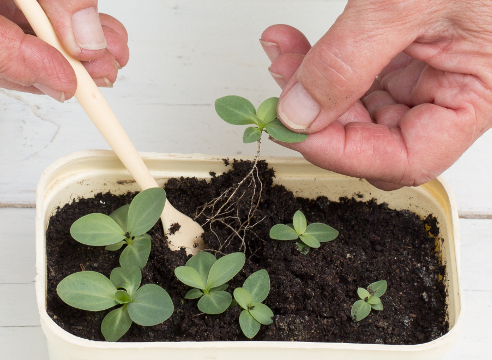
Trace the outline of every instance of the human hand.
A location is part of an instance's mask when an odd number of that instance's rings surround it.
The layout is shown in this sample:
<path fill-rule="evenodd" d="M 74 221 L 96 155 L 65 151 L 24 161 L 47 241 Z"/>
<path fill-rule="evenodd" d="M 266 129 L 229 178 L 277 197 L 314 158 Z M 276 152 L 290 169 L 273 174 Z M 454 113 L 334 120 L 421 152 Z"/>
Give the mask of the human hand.
<path fill-rule="evenodd" d="M 433 179 L 454 163 L 473 142 L 492 126 L 492 4 L 477 0 L 464 2 L 456 0 L 438 1 L 418 0 L 412 1 L 390 0 L 349 0 L 343 13 L 325 35 L 312 47 L 300 31 L 285 25 L 276 25 L 265 30 L 261 37 L 262 45 L 272 62 L 269 71 L 283 90 L 278 107 L 279 119 L 295 131 L 310 133 L 308 139 L 298 144 L 281 144 L 298 151 L 309 161 L 321 167 L 348 175 L 364 178 L 379 188 L 390 190 L 405 186 L 416 186 Z"/>
<path fill-rule="evenodd" d="M 61 102 L 70 98 L 75 94 L 77 83 L 73 69 L 60 52 L 35 36 L 26 19 L 13 0 L 3 0 L 0 5 L 0 87 L 8 89 L 38 94 L 46 94 Z M 97 13 L 97 0 L 78 0 L 74 1 L 58 0 L 38 0 L 49 18 L 63 46 L 68 53 L 82 62 L 98 86 L 111 87 L 116 80 L 118 69 L 127 64 L 129 57 L 129 52 L 127 44 L 128 36 L 124 27 L 119 21 L 108 15 Z"/>

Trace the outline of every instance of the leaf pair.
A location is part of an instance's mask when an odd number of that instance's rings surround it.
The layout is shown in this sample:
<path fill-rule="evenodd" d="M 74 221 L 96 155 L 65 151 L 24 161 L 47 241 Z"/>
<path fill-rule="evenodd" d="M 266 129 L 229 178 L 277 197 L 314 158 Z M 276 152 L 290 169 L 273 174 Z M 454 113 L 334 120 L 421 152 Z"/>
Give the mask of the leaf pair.
<path fill-rule="evenodd" d="M 276 106 L 277 108 L 278 98 L 274 97 L 268 99 L 262 102 L 257 110 L 249 100 L 238 96 L 231 95 L 220 98 L 215 101 L 215 108 L 218 115 L 225 121 L 230 124 L 237 125 L 255 125 L 257 126 L 247 128 L 243 135 L 243 143 L 249 143 L 257 141 L 261 138 L 262 131 L 266 132 L 275 139 L 283 142 L 290 143 L 300 142 L 306 139 L 308 135 L 295 133 L 291 131 L 283 125 L 277 117 Z"/>
<path fill-rule="evenodd" d="M 382 280 L 370 284 L 367 289 L 362 288 L 358 288 L 357 292 L 360 299 L 354 303 L 351 309 L 351 315 L 353 320 L 357 322 L 363 319 L 368 316 L 371 311 L 371 309 L 381 311 L 379 310 L 383 310 L 383 306 L 380 297 L 386 292 L 387 288 L 387 284 L 386 280 Z"/>
<path fill-rule="evenodd" d="M 314 223 L 307 225 L 307 221 L 303 213 L 298 210 L 294 215 L 293 220 L 293 224 L 289 225 L 279 224 L 273 226 L 270 230 L 270 238 L 277 240 L 295 240 L 300 239 L 297 244 L 302 254 L 307 254 L 311 248 L 320 248 L 320 243 L 334 240 L 339 234 L 337 230 L 323 223 Z"/>
<path fill-rule="evenodd" d="M 200 299 L 198 302 L 198 309 L 203 312 L 209 314 L 219 314 L 223 312 L 228 308 L 232 301 L 232 297 L 226 290 L 228 286 L 226 283 L 234 277 L 242 268 L 245 262 L 245 254 L 238 252 L 224 256 L 218 260 L 210 253 L 202 251 L 195 255 L 187 261 L 186 265 L 175 268 L 175 275 L 180 281 L 189 286 L 194 288 L 187 292 L 185 299 Z"/>
<path fill-rule="evenodd" d="M 273 322 L 272 318 L 274 314 L 268 306 L 262 303 L 268 295 L 270 290 L 270 279 L 266 270 L 262 269 L 250 275 L 244 282 L 243 287 L 237 288 L 234 291 L 234 298 L 240 307 L 244 309 L 241 313 L 239 319 L 240 326 L 245 336 L 251 339 L 257 334 L 260 328 L 261 324 L 265 325 L 269 325 Z"/>
<path fill-rule="evenodd" d="M 135 265 L 142 269 L 147 262 L 151 247 L 151 238 L 146 232 L 150 230 L 158 220 L 162 213 L 165 204 L 166 196 L 164 189 L 160 188 L 151 188 L 141 192 L 132 200 L 131 204 L 122 206 L 108 216 L 100 213 L 95 213 L 87 215 L 79 219 L 72 224 L 70 231 L 72 237 L 80 243 L 92 246 L 106 246 L 106 250 L 113 251 L 118 250 L 126 244 L 127 245 L 120 257 L 120 266 Z"/>
<path fill-rule="evenodd" d="M 108 309 L 119 304 L 124 305 L 106 314 L 102 322 L 101 329 L 103 335 L 107 341 L 117 341 L 127 332 L 133 322 L 143 326 L 153 326 L 166 320 L 172 315 L 174 308 L 171 298 L 165 290 L 155 284 L 140 285 L 142 277 L 140 269 L 134 265 L 114 268 L 110 275 L 110 279 L 99 273 L 91 271 L 85 271 L 72 274 L 63 279 L 57 286 L 57 293 L 64 302 L 73 307 L 84 310 L 93 311 L 100 311 Z"/>

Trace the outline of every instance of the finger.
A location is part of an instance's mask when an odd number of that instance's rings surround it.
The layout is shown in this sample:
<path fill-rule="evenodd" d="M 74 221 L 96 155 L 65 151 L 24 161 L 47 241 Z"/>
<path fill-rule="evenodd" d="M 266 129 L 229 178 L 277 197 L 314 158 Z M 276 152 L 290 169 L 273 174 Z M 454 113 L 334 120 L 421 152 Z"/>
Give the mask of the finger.
<path fill-rule="evenodd" d="M 304 57 L 303 55 L 294 53 L 287 53 L 280 55 L 273 61 L 271 65 L 268 69 L 271 75 L 280 87 L 283 88 L 295 73 L 300 64 L 301 64 Z"/>
<path fill-rule="evenodd" d="M 292 53 L 305 55 L 310 50 L 311 46 L 305 35 L 293 27 L 286 25 L 273 25 L 266 29 L 261 35 L 260 42 L 266 54 L 272 62 L 281 54 Z"/>
<path fill-rule="evenodd" d="M 116 69 L 124 67 L 128 63 L 129 57 L 129 50 L 128 45 L 124 41 L 124 39 L 120 33 L 116 31 L 112 28 L 103 25 L 103 30 L 108 43 L 106 50 L 110 54 L 114 57 L 115 62 L 111 62 L 116 65 Z"/>
<path fill-rule="evenodd" d="M 396 102 L 389 92 L 380 90 L 379 91 L 375 91 L 363 98 L 362 102 L 366 108 L 372 118 L 374 118 L 374 111 L 379 108 L 383 106 L 392 105 L 396 104 Z"/>
<path fill-rule="evenodd" d="M 113 87 L 113 83 L 116 81 L 117 73 L 117 68 L 118 64 L 110 52 L 106 50 L 103 56 L 95 60 L 88 62 L 81 62 L 94 80 L 97 85 L 101 87 Z"/>
<path fill-rule="evenodd" d="M 400 6 L 386 7 L 383 12 L 376 6 L 378 2 L 358 2 L 353 0 L 348 2 L 346 9 L 332 27 L 308 53 L 296 74 L 285 87 L 279 101 L 278 110 L 280 119 L 291 129 L 310 133 L 319 131 L 337 119 L 351 107 L 372 85 L 376 77 L 393 58 L 407 47 L 418 37 L 421 30 L 419 24 L 425 20 L 425 13 L 419 13 L 415 7 L 422 6 L 423 2 L 399 2 Z M 402 18 L 401 13 L 410 14 Z M 381 24 L 385 24 L 382 29 Z"/>
<path fill-rule="evenodd" d="M 379 124 L 354 122 L 344 125 L 334 122 L 321 131 L 310 135 L 303 143 L 282 145 L 298 151 L 309 161 L 321 167 L 352 176 L 405 186 L 416 186 L 433 179 L 457 160 L 462 153 L 470 146 L 477 137 L 474 117 L 471 112 L 446 109 L 433 104 L 423 104 L 410 109 L 399 121 L 399 127 L 389 128 Z"/>
<path fill-rule="evenodd" d="M 1 78 L 0 79 L 0 88 L 17 91 L 36 94 L 44 94 L 39 89 L 34 86 L 24 86 L 8 80 Z"/>
<path fill-rule="evenodd" d="M 421 61 L 413 60 L 405 66 L 391 72 L 382 78 L 381 83 L 382 88 L 388 91 L 397 102 L 411 106 L 416 105 L 413 98 L 413 94 L 415 87 L 419 80 L 423 71 L 428 65 Z"/>
<path fill-rule="evenodd" d="M 22 86 L 18 89 L 28 88 L 34 85 L 43 92 L 62 102 L 74 95 L 76 88 L 76 78 L 73 69 L 63 55 L 54 48 L 41 40 L 33 36 L 24 34 L 22 30 L 15 24 L 0 16 L 0 27 L 3 33 L 0 39 L 0 49 L 2 49 L 0 56 L 0 78 L 4 80 L 4 84 L 16 84 Z"/>
<path fill-rule="evenodd" d="M 409 107 L 403 104 L 396 104 L 392 105 L 387 105 L 379 107 L 374 110 L 372 117 L 377 124 L 383 125 L 389 128 L 392 128 L 398 126 L 399 122 L 410 109 Z"/>

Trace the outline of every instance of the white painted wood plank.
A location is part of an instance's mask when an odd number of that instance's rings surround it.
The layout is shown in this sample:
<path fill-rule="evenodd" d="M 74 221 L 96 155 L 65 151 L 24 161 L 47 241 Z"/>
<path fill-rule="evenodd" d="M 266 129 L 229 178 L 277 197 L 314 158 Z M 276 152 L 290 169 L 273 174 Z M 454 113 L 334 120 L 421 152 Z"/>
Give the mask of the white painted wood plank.
<path fill-rule="evenodd" d="M 0 301 L 0 327 L 31 326 L 36 326 L 40 325 L 35 294 L 35 287 L 34 282 L 30 284 L 0 284 L 0 294 L 2 294 Z"/>
<path fill-rule="evenodd" d="M 265 98 L 278 95 L 280 90 L 266 70 L 270 64 L 258 41 L 263 30 L 274 23 L 287 23 L 302 29 L 313 43 L 319 39 L 342 11 L 346 2 L 339 0 L 269 0 L 227 0 L 147 0 L 138 5 L 132 0 L 101 0 L 99 6 L 101 10 L 112 14 L 125 24 L 130 34 L 131 61 L 121 72 L 113 89 L 103 89 L 104 94 L 137 147 L 141 151 L 234 155 L 239 153 L 255 155 L 255 146 L 241 144 L 241 129 L 226 124 L 217 117 L 212 106 L 216 98 L 230 94 L 237 94 L 251 99 L 256 106 Z M 59 104 L 45 96 L 37 96 L 0 90 L 0 133 L 4 134 L 0 147 L 0 203 L 34 203 L 37 180 L 45 167 L 62 156 L 78 150 L 108 147 L 75 101 Z M 266 140 L 262 152 L 266 155 L 285 155 L 294 153 Z"/>
<path fill-rule="evenodd" d="M 490 277 L 492 270 L 492 263 L 489 258 L 492 253 L 492 220 L 480 220 L 462 219 L 460 222 L 462 243 L 461 248 L 461 271 L 464 294 L 464 315 L 460 338 L 458 342 L 445 359 L 449 360 L 468 359 L 481 360 L 490 359 L 490 343 L 492 339 L 490 328 L 492 321 L 492 295 Z"/>
<path fill-rule="evenodd" d="M 2 270 L 0 273 L 0 286 L 3 284 L 20 284 L 33 283 L 35 275 L 35 228 L 34 224 L 35 214 L 35 209 L 5 209 L 0 209 L 0 239 L 0 262 Z"/>
<path fill-rule="evenodd" d="M 48 360 L 48 351 L 45 337 L 40 326 L 33 327 L 12 327 L 10 328 L 0 327 L 0 356 L 2 360 Z"/>

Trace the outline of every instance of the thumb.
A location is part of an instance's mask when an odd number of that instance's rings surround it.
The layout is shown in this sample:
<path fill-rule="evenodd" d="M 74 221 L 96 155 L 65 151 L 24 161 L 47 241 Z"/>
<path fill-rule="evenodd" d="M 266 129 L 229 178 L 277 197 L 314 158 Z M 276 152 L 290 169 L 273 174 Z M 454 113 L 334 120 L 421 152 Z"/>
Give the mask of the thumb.
<path fill-rule="evenodd" d="M 320 131 L 349 110 L 351 106 L 357 102 L 373 84 L 376 77 L 393 58 L 411 44 L 418 36 L 419 25 L 425 16 L 422 11 L 416 11 L 416 3 L 425 9 L 425 1 L 404 2 L 396 0 L 379 0 L 375 1 L 361 0 L 349 0 L 346 8 L 331 28 L 309 51 L 295 74 L 285 87 L 279 101 L 278 114 L 284 124 L 294 130 L 311 133 Z M 411 9 L 408 3 L 413 4 Z"/>

